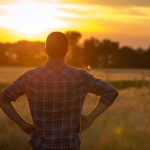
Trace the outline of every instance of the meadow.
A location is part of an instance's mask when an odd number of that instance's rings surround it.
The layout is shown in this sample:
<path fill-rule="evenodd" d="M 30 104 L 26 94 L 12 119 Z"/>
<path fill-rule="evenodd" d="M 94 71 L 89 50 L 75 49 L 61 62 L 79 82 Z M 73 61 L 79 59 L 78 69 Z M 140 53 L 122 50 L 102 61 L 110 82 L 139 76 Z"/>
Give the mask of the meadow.
<path fill-rule="evenodd" d="M 95 120 L 94 124 L 87 130 L 81 134 L 81 150 L 150 150 L 150 102 L 149 103 L 150 97 L 149 78 L 150 72 L 149 70 L 145 70 L 123 69 L 125 70 L 117 69 L 96 69 L 91 71 L 91 73 L 98 77 L 108 81 L 114 84 L 119 90 L 119 96 L 112 106 L 105 112 Z M 0 109 L 0 150 L 31 150 L 28 144 L 29 136 L 25 134 L 21 131 L 17 125 L 15 125 Z M 0 88 L 4 87 L 18 77 L 20 74 L 29 69 L 30 68 L 22 68 L 0 67 Z M 24 118 L 30 122 L 32 122 L 28 104 L 25 96 L 21 96 L 23 97 L 19 97 L 17 101 L 13 103 L 18 111 Z M 85 101 L 83 110 L 83 114 L 88 114 L 92 109 L 98 101 L 98 97 L 92 94 L 88 94 Z"/>

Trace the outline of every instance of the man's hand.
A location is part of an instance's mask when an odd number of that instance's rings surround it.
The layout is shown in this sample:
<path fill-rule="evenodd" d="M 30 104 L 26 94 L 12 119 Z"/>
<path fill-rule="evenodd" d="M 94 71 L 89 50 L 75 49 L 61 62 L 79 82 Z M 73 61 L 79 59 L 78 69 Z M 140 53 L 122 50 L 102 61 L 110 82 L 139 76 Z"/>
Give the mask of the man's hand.
<path fill-rule="evenodd" d="M 0 106 L 2 109 L 10 119 L 12 119 L 24 132 L 30 135 L 31 135 L 36 126 L 28 123 L 24 120 L 25 119 L 21 117 L 17 112 L 14 107 L 11 103 L 12 102 L 5 102 L 4 98 L 3 100 L 2 98 L 3 98 L 1 94 L 0 95 Z"/>
<path fill-rule="evenodd" d="M 81 132 L 82 132 L 91 126 L 91 125 L 94 121 L 95 120 L 91 118 L 91 117 L 83 115 L 81 115 Z"/>
<path fill-rule="evenodd" d="M 36 127 L 35 125 L 27 123 L 24 123 L 24 124 L 20 126 L 21 130 L 26 133 L 26 134 L 31 135 L 32 133 Z"/>
<path fill-rule="evenodd" d="M 88 128 L 89 128 L 96 118 L 104 112 L 108 107 L 109 106 L 104 105 L 100 100 L 96 106 L 88 116 L 82 115 L 81 116 L 81 132 L 82 132 Z"/>

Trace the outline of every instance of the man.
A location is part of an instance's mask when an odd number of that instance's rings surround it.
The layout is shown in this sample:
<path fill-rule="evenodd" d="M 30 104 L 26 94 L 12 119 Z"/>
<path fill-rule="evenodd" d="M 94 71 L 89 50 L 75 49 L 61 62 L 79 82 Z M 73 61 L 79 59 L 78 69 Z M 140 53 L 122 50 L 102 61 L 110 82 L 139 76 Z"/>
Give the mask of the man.
<path fill-rule="evenodd" d="M 23 74 L 15 81 L 7 87 L 1 91 L 0 98 L 0 105 L 3 110 L 23 131 L 31 136 L 29 143 L 32 147 L 33 150 L 80 150 L 80 141 L 79 134 L 89 127 L 99 115 L 103 112 L 113 103 L 116 98 L 118 94 L 117 90 L 111 85 L 105 82 L 100 79 L 97 79 L 90 74 L 83 70 L 74 68 L 65 64 L 63 60 L 68 50 L 68 41 L 64 33 L 58 32 L 53 32 L 47 37 L 46 44 L 46 52 L 49 57 L 49 59 L 47 63 L 37 68 L 28 71 Z M 11 102 L 16 100 L 20 96 L 24 94 L 26 94 L 27 100 L 28 100 L 33 120 L 33 125 L 26 122 L 16 111 Z M 84 102 L 85 96 L 89 92 L 102 96 L 101 97 L 97 105 L 91 113 L 87 116 L 81 115 L 82 107 Z"/>

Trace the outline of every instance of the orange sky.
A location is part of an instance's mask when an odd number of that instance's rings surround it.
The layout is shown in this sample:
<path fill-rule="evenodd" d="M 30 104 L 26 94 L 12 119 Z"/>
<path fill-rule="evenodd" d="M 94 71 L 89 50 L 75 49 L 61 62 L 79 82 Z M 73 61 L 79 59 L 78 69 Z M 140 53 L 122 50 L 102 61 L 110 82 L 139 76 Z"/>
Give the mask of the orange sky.
<path fill-rule="evenodd" d="M 5 42 L 13 42 L 21 39 L 36 40 L 44 40 L 49 32 L 57 30 L 61 31 L 76 30 L 82 33 L 84 37 L 93 36 L 97 37 L 101 39 L 105 38 L 109 38 L 116 41 L 120 41 L 122 45 L 130 45 L 136 47 L 143 46 L 141 47 L 146 47 L 150 45 L 150 10 L 150 2 L 147 0 L 143 0 L 142 3 L 135 0 L 128 0 L 124 1 L 116 0 L 103 0 L 99 1 L 95 0 L 35 0 L 0 0 L 0 41 Z"/>

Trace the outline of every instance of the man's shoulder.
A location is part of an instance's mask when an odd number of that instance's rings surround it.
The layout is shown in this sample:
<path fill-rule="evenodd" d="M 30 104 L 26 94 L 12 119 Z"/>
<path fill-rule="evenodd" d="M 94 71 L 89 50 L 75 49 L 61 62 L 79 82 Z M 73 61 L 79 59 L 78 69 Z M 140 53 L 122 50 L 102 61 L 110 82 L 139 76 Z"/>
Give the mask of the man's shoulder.
<path fill-rule="evenodd" d="M 84 69 L 80 68 L 79 68 L 66 64 L 65 65 L 68 71 L 71 71 L 75 73 L 79 73 Z"/>
<path fill-rule="evenodd" d="M 84 69 L 80 67 L 76 68 L 78 67 L 69 66 L 71 65 L 66 65 L 69 71 L 73 72 L 72 73 L 84 78 L 85 77 L 89 76 L 90 74 Z"/>
<path fill-rule="evenodd" d="M 43 65 L 36 67 L 28 70 L 24 73 L 21 75 L 25 78 L 29 78 L 33 77 L 34 79 L 34 76 L 38 74 L 43 68 Z"/>

